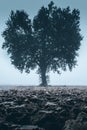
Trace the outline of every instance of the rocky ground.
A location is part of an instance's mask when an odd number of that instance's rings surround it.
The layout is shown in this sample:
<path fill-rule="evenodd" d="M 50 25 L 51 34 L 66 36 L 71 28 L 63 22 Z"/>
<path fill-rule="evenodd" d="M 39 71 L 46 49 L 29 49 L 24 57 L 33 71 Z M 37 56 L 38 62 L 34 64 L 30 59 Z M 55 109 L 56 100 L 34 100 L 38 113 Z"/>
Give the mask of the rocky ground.
<path fill-rule="evenodd" d="M 16 90 L 18 89 L 6 90 L 1 90 L 0 93 L 0 130 L 87 130 L 87 89 L 69 88 L 63 87 L 65 88 L 48 88 L 34 89 L 30 88 L 22 89 Z"/>

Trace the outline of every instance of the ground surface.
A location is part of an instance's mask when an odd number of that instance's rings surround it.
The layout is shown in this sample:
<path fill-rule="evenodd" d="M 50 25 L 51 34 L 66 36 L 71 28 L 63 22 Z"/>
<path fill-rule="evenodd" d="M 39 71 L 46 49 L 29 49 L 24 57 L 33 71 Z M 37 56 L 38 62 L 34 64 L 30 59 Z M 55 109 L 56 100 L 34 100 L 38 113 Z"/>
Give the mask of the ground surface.
<path fill-rule="evenodd" d="M 46 87 L 48 88 L 40 87 L 36 88 L 38 87 L 31 88 L 25 87 L 25 90 L 24 88 L 20 86 L 18 90 L 18 87 L 14 88 L 16 89 L 8 90 L 0 90 L 0 130 L 87 130 L 87 91 L 86 87 L 81 88 L 64 87 L 66 86 L 62 87 L 58 88 L 59 87 Z"/>

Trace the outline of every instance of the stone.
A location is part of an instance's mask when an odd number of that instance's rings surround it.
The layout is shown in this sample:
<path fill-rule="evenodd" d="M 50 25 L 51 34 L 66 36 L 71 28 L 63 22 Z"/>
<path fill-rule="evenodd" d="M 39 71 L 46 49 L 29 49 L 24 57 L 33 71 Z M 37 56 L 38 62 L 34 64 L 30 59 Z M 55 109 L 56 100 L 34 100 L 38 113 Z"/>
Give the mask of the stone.
<path fill-rule="evenodd" d="M 37 88 L 33 89 L 28 89 L 8 90 L 9 91 L 6 90 L 0 91 L 0 130 L 16 130 L 26 129 L 47 130 L 87 130 L 87 88 L 86 90 L 74 89 L 62 88 L 58 88 L 54 89 L 53 87 L 51 88 L 48 87 L 47 89 L 41 88 L 41 90 L 39 86 L 38 90 Z"/>
<path fill-rule="evenodd" d="M 25 125 L 21 127 L 20 130 L 38 130 L 38 126 L 30 125 Z"/>
<path fill-rule="evenodd" d="M 37 127 L 39 126 L 31 125 L 25 125 L 23 126 L 22 126 L 18 129 L 15 130 L 45 130 L 42 128 Z"/>
<path fill-rule="evenodd" d="M 77 120 L 69 120 L 65 122 L 64 130 L 87 130 L 87 114 L 83 112 L 79 113 L 76 119 Z"/>

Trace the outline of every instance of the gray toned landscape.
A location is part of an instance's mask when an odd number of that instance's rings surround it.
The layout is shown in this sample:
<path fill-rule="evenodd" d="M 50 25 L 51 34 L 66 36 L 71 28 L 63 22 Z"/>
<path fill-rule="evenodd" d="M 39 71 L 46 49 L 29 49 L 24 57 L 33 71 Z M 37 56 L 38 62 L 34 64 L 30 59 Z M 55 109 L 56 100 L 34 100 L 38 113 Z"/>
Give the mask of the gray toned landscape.
<path fill-rule="evenodd" d="M 81 1 L 83 0 L 78 1 L 74 0 L 73 1 L 67 0 L 66 1 L 60 0 L 52 0 L 54 1 L 46 0 L 39 0 L 35 1 L 31 0 L 20 1 L 5 0 L 1 0 L 0 3 L 0 130 L 87 130 L 87 73 L 87 23 L 87 18 L 86 14 L 87 10 L 87 0 Z"/>
<path fill-rule="evenodd" d="M 87 130 L 87 89 L 84 87 L 83 89 L 79 88 L 61 87 L 47 87 L 49 88 L 43 87 L 34 87 L 25 89 L 21 87 L 22 88 L 18 89 L 2 90 L 0 92 L 0 130 Z"/>

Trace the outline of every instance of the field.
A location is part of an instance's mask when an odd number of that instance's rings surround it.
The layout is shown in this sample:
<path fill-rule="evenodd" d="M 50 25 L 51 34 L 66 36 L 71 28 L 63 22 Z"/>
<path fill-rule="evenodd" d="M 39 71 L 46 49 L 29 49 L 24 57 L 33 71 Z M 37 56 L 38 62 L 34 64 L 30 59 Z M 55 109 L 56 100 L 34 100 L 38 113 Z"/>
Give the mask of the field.
<path fill-rule="evenodd" d="M 6 90 L 6 86 L 1 86 L 0 89 L 0 130 L 87 130 L 87 90 L 86 86 L 78 86 L 74 87 L 70 86 L 64 86 L 56 87 L 58 86 L 52 87 L 54 86 L 48 87 L 38 87 L 18 86 L 14 87 L 14 85 L 12 88 L 8 86 Z"/>

